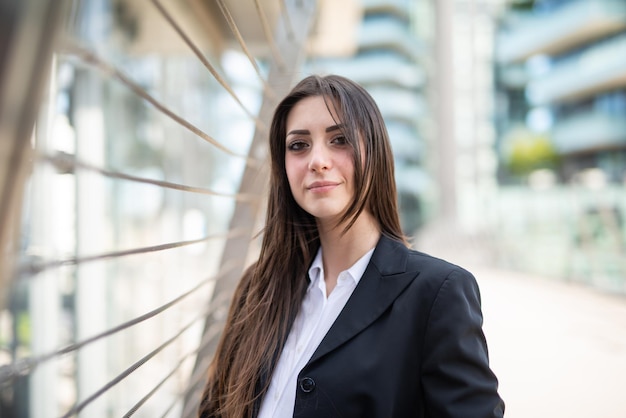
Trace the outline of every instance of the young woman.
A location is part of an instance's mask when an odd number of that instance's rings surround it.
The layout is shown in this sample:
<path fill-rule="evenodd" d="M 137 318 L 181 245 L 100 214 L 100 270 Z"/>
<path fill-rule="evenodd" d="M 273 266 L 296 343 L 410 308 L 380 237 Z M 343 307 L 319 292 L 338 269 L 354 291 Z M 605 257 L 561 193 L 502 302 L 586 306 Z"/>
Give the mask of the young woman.
<path fill-rule="evenodd" d="M 221 340 L 211 366 L 200 409 L 200 417 L 239 418 L 331 417 L 358 418 L 462 417 L 466 418 L 503 417 L 504 405 L 497 392 L 497 379 L 489 368 L 486 342 L 483 334 L 479 291 L 473 275 L 459 267 L 409 249 L 400 227 L 391 148 L 382 117 L 372 97 L 357 84 L 340 76 L 310 76 L 301 81 L 277 107 L 270 128 L 271 179 L 266 221 L 259 259 L 243 276 L 236 291 Z"/>

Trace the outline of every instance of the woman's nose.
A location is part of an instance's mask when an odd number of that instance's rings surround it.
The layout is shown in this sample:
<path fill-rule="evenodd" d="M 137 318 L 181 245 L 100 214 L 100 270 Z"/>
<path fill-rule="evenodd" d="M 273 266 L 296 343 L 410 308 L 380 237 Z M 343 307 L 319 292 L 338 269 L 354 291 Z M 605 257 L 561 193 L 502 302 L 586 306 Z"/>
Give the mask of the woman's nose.
<path fill-rule="evenodd" d="M 322 146 L 313 146 L 310 153 L 309 169 L 313 171 L 317 171 L 328 170 L 331 165 L 331 159 L 329 154 L 327 150 Z"/>

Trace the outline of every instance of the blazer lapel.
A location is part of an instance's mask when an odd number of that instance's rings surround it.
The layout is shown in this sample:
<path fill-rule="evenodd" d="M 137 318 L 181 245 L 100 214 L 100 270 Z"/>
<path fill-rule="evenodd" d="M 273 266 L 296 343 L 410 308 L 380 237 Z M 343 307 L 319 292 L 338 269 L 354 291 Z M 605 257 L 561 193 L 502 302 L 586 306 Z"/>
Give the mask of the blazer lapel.
<path fill-rule="evenodd" d="M 406 261 L 409 250 L 402 244 L 384 236 L 381 236 L 370 262 L 352 295 L 311 358 L 308 363 L 310 364 L 341 345 L 366 328 L 384 312 L 417 275 L 417 271 L 406 272 Z"/>

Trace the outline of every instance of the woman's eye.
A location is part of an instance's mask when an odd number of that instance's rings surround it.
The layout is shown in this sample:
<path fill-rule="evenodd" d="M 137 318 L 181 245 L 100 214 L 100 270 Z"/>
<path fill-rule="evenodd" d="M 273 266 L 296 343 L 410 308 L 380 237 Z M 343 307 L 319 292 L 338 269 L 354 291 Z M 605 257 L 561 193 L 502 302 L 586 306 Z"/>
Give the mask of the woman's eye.
<path fill-rule="evenodd" d="M 306 146 L 307 148 L 307 143 L 302 141 L 294 141 L 290 143 L 289 143 L 287 148 L 291 151 L 298 151 L 303 150 Z"/>
<path fill-rule="evenodd" d="M 343 136 L 338 136 L 332 139 L 332 143 L 336 145 L 346 145 L 347 143 L 347 141 L 345 137 Z"/>

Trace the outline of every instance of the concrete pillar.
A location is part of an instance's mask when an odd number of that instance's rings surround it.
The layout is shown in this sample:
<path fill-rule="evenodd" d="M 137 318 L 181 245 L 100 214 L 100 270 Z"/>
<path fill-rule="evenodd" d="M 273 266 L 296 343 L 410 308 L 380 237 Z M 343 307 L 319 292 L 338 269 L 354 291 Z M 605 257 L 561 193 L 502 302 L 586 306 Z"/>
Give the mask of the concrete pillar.
<path fill-rule="evenodd" d="M 433 0 L 436 22 L 435 31 L 436 65 L 435 71 L 436 117 L 436 164 L 436 168 L 439 198 L 438 220 L 450 224 L 456 223 L 457 213 L 456 204 L 456 157 L 455 132 L 454 73 L 453 50 L 453 20 L 454 0 Z"/>

